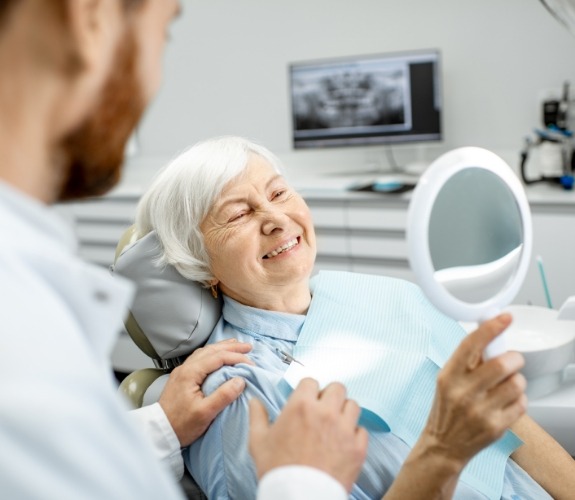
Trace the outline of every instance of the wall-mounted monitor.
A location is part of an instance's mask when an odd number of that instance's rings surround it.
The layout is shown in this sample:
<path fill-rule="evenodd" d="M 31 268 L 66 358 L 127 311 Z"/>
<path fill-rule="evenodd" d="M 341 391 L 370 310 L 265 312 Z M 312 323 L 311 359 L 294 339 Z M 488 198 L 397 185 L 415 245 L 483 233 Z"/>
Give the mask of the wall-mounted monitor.
<path fill-rule="evenodd" d="M 442 100 L 440 54 L 437 49 L 375 55 L 339 58 L 293 63 L 289 65 L 289 85 L 291 97 L 293 142 L 294 148 L 318 148 L 334 146 L 362 146 L 367 145 L 438 141 L 442 139 Z"/>

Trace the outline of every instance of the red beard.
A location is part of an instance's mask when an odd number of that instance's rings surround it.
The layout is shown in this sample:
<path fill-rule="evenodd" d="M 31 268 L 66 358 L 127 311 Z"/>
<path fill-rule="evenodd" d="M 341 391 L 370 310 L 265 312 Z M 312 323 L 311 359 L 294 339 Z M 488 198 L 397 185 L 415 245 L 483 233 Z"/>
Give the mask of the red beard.
<path fill-rule="evenodd" d="M 119 182 L 124 158 L 125 146 L 143 113 L 145 106 L 137 74 L 137 51 L 134 36 L 130 31 L 120 44 L 110 75 L 102 91 L 100 101 L 90 116 L 62 142 L 62 150 L 64 159 L 62 184 L 58 200 L 63 201 L 101 195 L 107 192 Z"/>

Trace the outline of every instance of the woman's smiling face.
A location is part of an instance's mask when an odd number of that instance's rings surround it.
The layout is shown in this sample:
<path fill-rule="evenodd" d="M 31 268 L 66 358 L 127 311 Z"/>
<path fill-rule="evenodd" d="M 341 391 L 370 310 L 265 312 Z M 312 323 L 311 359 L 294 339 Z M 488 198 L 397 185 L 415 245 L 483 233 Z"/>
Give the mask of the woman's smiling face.
<path fill-rule="evenodd" d="M 288 312 L 302 312 L 291 310 L 290 305 L 298 297 L 306 296 L 309 303 L 309 292 L 308 281 L 313 269 L 316 253 L 316 239 L 310 212 L 305 202 L 263 158 L 252 154 L 245 171 L 226 185 L 224 189 L 200 227 L 204 237 L 212 271 L 221 290 L 227 295 L 244 304 L 265 309 L 284 310 Z"/>

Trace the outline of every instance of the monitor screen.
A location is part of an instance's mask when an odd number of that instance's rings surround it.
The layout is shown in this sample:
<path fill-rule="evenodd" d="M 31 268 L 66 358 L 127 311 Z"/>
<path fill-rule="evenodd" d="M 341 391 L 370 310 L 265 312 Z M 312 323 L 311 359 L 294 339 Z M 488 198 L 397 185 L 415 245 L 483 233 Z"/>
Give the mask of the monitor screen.
<path fill-rule="evenodd" d="M 390 54 L 351 57 L 294 63 L 289 65 L 293 142 L 295 148 L 319 148 L 324 147 L 438 141 L 442 139 L 441 119 L 442 101 L 440 78 L 440 52 L 434 49 Z"/>

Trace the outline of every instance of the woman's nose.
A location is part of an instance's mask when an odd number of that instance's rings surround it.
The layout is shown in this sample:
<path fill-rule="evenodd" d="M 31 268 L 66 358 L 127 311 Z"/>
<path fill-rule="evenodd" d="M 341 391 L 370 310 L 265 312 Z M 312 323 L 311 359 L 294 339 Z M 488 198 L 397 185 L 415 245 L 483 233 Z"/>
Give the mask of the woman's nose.
<path fill-rule="evenodd" d="M 277 209 L 272 209 L 266 211 L 262 216 L 262 233 L 266 235 L 272 234 L 274 232 L 282 231 L 285 229 L 288 218 L 286 214 L 281 211 Z"/>

